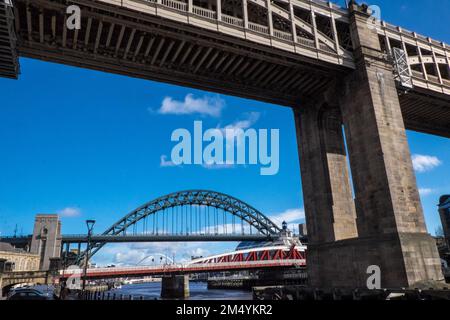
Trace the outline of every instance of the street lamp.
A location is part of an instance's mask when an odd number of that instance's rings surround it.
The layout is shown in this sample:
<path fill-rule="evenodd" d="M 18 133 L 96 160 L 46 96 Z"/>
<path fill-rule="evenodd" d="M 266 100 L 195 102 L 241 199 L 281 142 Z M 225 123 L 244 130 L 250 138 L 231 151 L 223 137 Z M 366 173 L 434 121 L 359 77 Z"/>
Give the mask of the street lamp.
<path fill-rule="evenodd" d="M 87 270 L 89 258 L 90 246 L 91 238 L 94 225 L 96 221 L 94 220 L 86 220 L 86 225 L 88 229 L 87 241 L 87 245 L 85 253 L 85 260 L 83 276 L 82 289 L 83 294 L 85 291 L 87 274 Z"/>

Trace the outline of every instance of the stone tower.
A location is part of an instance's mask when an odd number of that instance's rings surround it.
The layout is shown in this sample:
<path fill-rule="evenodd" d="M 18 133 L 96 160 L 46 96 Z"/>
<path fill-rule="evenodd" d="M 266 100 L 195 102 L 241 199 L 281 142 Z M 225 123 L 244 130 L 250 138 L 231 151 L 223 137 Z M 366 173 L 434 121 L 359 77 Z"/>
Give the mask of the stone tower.
<path fill-rule="evenodd" d="M 50 266 L 50 258 L 59 257 L 61 250 L 61 224 L 57 214 L 40 214 L 36 215 L 31 244 L 31 253 L 39 254 L 40 260 L 39 270 L 48 270 Z"/>

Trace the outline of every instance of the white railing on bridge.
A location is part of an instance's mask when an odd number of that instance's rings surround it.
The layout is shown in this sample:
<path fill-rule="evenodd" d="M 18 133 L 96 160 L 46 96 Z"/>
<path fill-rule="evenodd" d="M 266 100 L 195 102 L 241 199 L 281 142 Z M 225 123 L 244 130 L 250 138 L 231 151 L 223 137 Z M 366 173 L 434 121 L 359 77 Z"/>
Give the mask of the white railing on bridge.
<path fill-rule="evenodd" d="M 269 34 L 269 28 L 266 26 L 250 22 L 248 22 L 248 28 L 253 31 L 260 33 L 267 34 Z"/>
<path fill-rule="evenodd" d="M 211 10 L 196 6 L 193 6 L 193 13 L 200 16 L 210 19 L 216 19 L 216 12 Z"/>
<path fill-rule="evenodd" d="M 184 2 L 173 0 L 161 0 L 162 5 L 175 9 L 181 11 L 187 11 L 187 4 Z"/>
<path fill-rule="evenodd" d="M 225 23 L 241 27 L 243 27 L 243 20 L 239 18 L 231 16 L 224 14 L 222 14 L 221 17 L 221 21 L 225 22 Z"/>
<path fill-rule="evenodd" d="M 283 40 L 292 41 L 293 39 L 292 34 L 288 32 L 283 31 L 275 29 L 274 29 L 273 33 L 275 37 Z"/>
<path fill-rule="evenodd" d="M 314 40 L 302 37 L 297 37 L 297 43 L 298 43 L 305 46 L 311 47 L 315 47 L 315 42 Z"/>

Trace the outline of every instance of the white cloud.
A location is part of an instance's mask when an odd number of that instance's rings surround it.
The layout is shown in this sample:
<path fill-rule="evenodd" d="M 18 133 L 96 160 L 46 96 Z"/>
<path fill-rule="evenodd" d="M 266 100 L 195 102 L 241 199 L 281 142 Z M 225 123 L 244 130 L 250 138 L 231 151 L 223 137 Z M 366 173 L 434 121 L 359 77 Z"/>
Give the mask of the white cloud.
<path fill-rule="evenodd" d="M 231 124 L 225 126 L 222 130 L 228 130 L 228 131 L 233 133 L 233 136 L 237 136 L 241 131 L 249 128 L 253 125 L 258 121 L 260 117 L 260 113 L 258 112 L 251 112 L 246 114 L 246 118 L 241 120 L 237 120 Z"/>
<path fill-rule="evenodd" d="M 160 162 L 160 167 L 171 167 L 176 166 L 171 160 L 167 160 L 167 155 L 161 155 Z"/>
<path fill-rule="evenodd" d="M 73 207 L 67 207 L 63 209 L 58 211 L 57 213 L 61 216 L 64 217 L 77 217 L 81 215 L 81 211 L 79 208 Z"/>
<path fill-rule="evenodd" d="M 269 218 L 278 225 L 281 226 L 282 222 L 284 221 L 289 224 L 292 223 L 298 223 L 305 218 L 305 213 L 303 209 L 295 208 L 293 209 L 289 209 L 283 212 L 273 215 L 272 214 Z"/>
<path fill-rule="evenodd" d="M 243 135 L 243 131 L 249 128 L 257 122 L 260 117 L 260 112 L 249 112 L 251 113 L 246 113 L 244 118 L 236 121 L 221 128 L 218 126 L 217 128 L 222 132 L 224 139 L 224 143 L 226 147 L 226 152 L 228 152 L 228 148 L 231 148 L 235 145 L 240 145 L 243 140 L 238 138 Z M 229 169 L 236 168 L 235 164 L 219 163 L 204 163 L 203 167 L 207 169 Z M 236 139 L 234 145 L 231 141 Z M 227 143 L 227 139 L 229 139 L 230 143 Z M 228 135 L 226 134 L 228 131 Z"/>
<path fill-rule="evenodd" d="M 224 108 L 225 104 L 224 100 L 217 96 L 213 97 L 207 96 L 200 98 L 196 98 L 191 94 L 187 94 L 183 101 L 175 100 L 171 97 L 165 97 L 162 102 L 160 109 L 159 108 L 158 113 L 163 114 L 174 114 L 178 115 L 193 114 L 197 113 L 198 114 L 206 115 L 214 117 L 219 117 L 223 108 Z"/>
<path fill-rule="evenodd" d="M 429 171 L 442 164 L 441 160 L 434 156 L 422 155 L 418 154 L 414 154 L 412 157 L 413 166 L 415 171 L 421 173 Z"/>
<path fill-rule="evenodd" d="M 420 195 L 423 196 L 427 196 L 431 194 L 435 193 L 436 190 L 431 188 L 419 188 L 419 190 L 418 190 Z"/>

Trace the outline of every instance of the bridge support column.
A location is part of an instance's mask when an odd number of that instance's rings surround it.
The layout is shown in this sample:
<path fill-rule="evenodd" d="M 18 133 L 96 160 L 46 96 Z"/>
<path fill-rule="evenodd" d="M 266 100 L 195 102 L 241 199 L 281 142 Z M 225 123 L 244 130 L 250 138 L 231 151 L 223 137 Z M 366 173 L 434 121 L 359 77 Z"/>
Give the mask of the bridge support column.
<path fill-rule="evenodd" d="M 311 286 L 320 286 L 323 273 L 326 273 L 328 257 L 319 253 L 314 247 L 319 244 L 336 242 L 335 241 L 357 237 L 356 216 L 349 177 L 346 152 L 342 128 L 342 122 L 339 108 L 331 107 L 322 101 L 305 106 L 300 110 L 294 109 L 299 147 L 304 202 L 308 232 L 308 258 L 307 267 Z"/>
<path fill-rule="evenodd" d="M 185 298 L 189 297 L 189 275 L 172 275 L 174 276 L 163 277 L 161 285 L 161 298 L 169 298 L 171 299 L 176 298 Z"/>
<path fill-rule="evenodd" d="M 320 264 L 316 268 L 317 273 L 310 274 L 312 285 L 322 287 L 367 287 L 368 267 L 375 266 L 380 268 L 381 287 L 407 287 L 424 280 L 443 280 L 439 257 L 434 240 L 427 232 L 420 202 L 398 96 L 391 66 L 382 54 L 377 33 L 368 27 L 369 14 L 356 4 L 352 4 L 350 10 L 350 25 L 356 63 L 356 70 L 343 79 L 339 99 L 347 140 L 355 194 L 358 237 L 346 239 L 333 239 L 330 218 L 322 215 L 320 221 L 314 222 L 312 228 L 317 228 L 319 222 L 328 225 L 319 229 L 321 234 L 314 236 L 308 249 L 310 258 L 308 264 Z M 312 188 L 311 192 L 317 192 L 312 181 L 304 185 L 304 189 Z M 311 213 L 306 212 L 309 234 Z M 321 163 L 325 167 L 326 163 L 323 158 Z"/>

